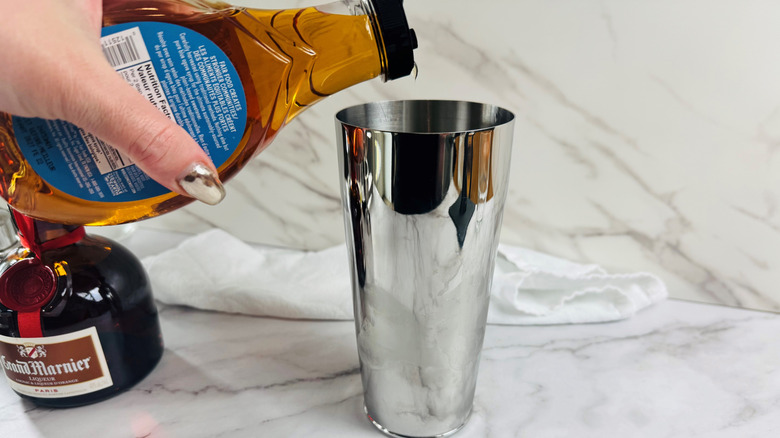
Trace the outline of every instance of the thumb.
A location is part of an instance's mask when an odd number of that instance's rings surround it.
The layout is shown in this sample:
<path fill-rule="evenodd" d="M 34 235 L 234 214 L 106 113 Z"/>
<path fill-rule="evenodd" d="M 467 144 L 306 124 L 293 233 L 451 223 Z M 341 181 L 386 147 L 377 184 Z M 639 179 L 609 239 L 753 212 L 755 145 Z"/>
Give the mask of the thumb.
<path fill-rule="evenodd" d="M 169 119 L 116 73 L 102 57 L 95 61 L 94 71 L 88 84 L 70 86 L 71 92 L 63 104 L 63 118 L 90 132 L 109 144 L 128 157 L 150 177 L 174 192 L 193 197 L 210 205 L 218 204 L 226 196 L 214 165 L 202 149 L 184 129 Z"/>

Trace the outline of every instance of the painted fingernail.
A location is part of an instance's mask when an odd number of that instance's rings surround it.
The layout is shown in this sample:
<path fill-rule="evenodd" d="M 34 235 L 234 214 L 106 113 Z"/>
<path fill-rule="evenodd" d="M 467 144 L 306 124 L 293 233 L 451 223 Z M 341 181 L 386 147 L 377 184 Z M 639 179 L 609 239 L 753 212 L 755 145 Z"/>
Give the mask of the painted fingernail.
<path fill-rule="evenodd" d="M 208 167 L 200 163 L 194 163 L 184 175 L 177 180 L 178 183 L 185 192 L 194 198 L 209 205 L 216 205 L 225 198 L 225 190 L 217 174 Z"/>

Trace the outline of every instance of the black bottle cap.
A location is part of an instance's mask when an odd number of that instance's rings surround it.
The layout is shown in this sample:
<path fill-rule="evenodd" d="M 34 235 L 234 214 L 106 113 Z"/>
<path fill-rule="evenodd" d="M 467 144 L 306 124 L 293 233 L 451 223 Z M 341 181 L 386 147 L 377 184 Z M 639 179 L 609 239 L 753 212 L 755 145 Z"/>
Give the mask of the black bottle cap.
<path fill-rule="evenodd" d="M 409 28 L 401 0 L 372 0 L 385 51 L 386 59 L 386 80 L 392 80 L 409 75 L 414 67 L 414 61 L 413 50 L 417 48 L 418 44 L 414 30 Z"/>

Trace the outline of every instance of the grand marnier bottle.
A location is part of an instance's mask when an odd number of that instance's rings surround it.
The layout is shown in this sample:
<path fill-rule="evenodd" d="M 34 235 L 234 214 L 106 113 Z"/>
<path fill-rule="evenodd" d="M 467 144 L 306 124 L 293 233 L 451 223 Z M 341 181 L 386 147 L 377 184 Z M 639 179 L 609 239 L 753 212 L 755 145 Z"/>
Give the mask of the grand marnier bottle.
<path fill-rule="evenodd" d="M 105 56 L 123 78 L 156 105 L 158 109 L 187 130 L 212 159 L 223 182 L 231 178 L 244 164 L 269 144 L 280 129 L 303 110 L 327 96 L 358 83 L 381 76 L 386 80 L 409 75 L 414 65 L 412 53 L 417 44 L 413 31 L 408 27 L 400 0 L 345 0 L 317 7 L 277 10 L 258 10 L 199 0 L 141 0 L 130 2 L 104 2 L 104 27 L 101 41 Z M 111 225 L 160 215 L 189 203 L 193 199 L 172 193 L 139 170 L 128 158 L 89 133 L 62 121 L 26 118 L 0 113 L 0 193 L 15 210 L 37 219 L 66 224 Z"/>
<path fill-rule="evenodd" d="M 5 250 L 0 261 L 0 366 L 10 386 L 19 396 L 40 405 L 54 407 L 72 407 L 97 402 L 118 394 L 134 385 L 150 373 L 163 355 L 163 343 L 158 316 L 149 281 L 141 263 L 132 253 L 117 243 L 98 236 L 87 235 L 83 226 L 70 226 L 36 220 L 14 212 L 20 242 Z M 0 219 L 5 225 L 10 219 L 7 212 L 0 211 Z"/>

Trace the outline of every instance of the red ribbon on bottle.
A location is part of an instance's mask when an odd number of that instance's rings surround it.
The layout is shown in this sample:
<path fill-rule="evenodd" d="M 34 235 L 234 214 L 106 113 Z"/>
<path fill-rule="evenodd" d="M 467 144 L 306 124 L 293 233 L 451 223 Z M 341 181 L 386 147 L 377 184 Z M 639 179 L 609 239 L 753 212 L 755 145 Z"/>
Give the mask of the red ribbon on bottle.
<path fill-rule="evenodd" d="M 43 333 L 42 331 L 40 309 L 32 312 L 17 312 L 17 324 L 19 332 L 19 336 L 24 338 L 43 337 Z"/>
<path fill-rule="evenodd" d="M 13 216 L 17 227 L 20 243 L 35 254 L 38 258 L 42 258 L 43 252 L 50 250 L 64 247 L 75 243 L 81 240 L 86 234 L 84 226 L 80 226 L 67 234 L 44 242 L 39 241 L 36 234 L 36 222 L 35 220 L 12 209 Z"/>

